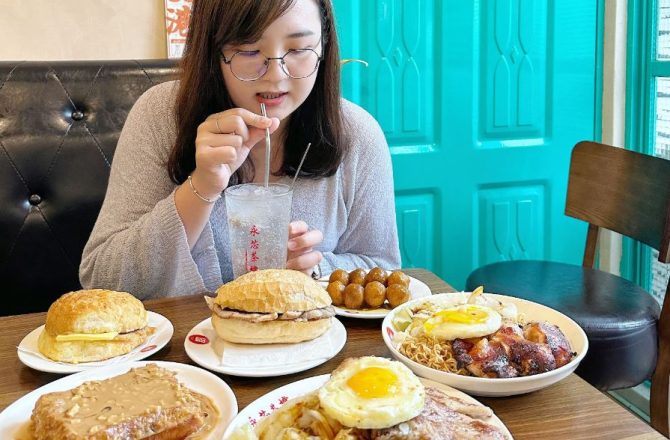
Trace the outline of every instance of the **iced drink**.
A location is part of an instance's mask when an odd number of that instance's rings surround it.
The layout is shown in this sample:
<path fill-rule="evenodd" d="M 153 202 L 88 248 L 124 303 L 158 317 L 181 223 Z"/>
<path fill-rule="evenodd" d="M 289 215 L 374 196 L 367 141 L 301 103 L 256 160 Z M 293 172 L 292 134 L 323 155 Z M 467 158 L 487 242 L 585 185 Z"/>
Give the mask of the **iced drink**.
<path fill-rule="evenodd" d="M 287 255 L 288 228 L 291 216 L 292 192 L 289 186 L 281 184 L 270 184 L 267 188 L 260 184 L 243 184 L 227 188 L 224 193 L 226 205 L 233 273 L 235 278 L 250 271 L 274 268 L 285 268 Z"/>

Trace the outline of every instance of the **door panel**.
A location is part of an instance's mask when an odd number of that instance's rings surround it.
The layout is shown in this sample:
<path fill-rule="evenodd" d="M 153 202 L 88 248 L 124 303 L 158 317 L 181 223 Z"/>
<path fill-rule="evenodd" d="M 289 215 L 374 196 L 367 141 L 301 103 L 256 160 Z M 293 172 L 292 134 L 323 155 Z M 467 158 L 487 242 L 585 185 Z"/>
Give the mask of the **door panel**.
<path fill-rule="evenodd" d="M 527 140 L 544 138 L 546 131 L 546 115 L 547 41 L 546 34 L 550 18 L 546 1 L 499 1 L 488 1 L 483 3 L 482 26 L 479 33 L 482 48 L 478 75 L 481 79 L 479 118 L 486 123 L 480 136 L 480 141 L 491 148 L 502 148 L 506 146 L 506 142 L 523 139 L 525 144 Z"/>
<path fill-rule="evenodd" d="M 433 240 L 436 232 L 435 217 L 435 195 L 422 192 L 417 194 L 401 193 L 396 196 L 397 221 L 399 234 L 403 239 L 400 244 L 404 267 L 433 267 L 435 255 Z"/>
<path fill-rule="evenodd" d="M 483 188 L 479 191 L 478 209 L 476 216 L 479 220 L 479 249 L 481 260 L 489 262 L 523 259 L 542 259 L 544 255 L 542 238 L 549 232 L 545 228 L 544 213 L 546 209 L 546 203 L 545 199 L 546 189 L 543 184 L 522 186 L 503 186 Z"/>
<path fill-rule="evenodd" d="M 343 94 L 364 107 L 378 119 L 388 139 L 393 161 L 399 233 L 404 267 L 428 267 L 459 289 L 472 269 L 490 262 L 513 259 L 544 259 L 580 263 L 586 225 L 563 216 L 570 151 L 579 140 L 594 139 L 598 2 L 515 0 L 360 0 L 335 0 L 343 58 L 362 58 L 370 63 L 369 68 L 350 64 L 343 69 Z"/>

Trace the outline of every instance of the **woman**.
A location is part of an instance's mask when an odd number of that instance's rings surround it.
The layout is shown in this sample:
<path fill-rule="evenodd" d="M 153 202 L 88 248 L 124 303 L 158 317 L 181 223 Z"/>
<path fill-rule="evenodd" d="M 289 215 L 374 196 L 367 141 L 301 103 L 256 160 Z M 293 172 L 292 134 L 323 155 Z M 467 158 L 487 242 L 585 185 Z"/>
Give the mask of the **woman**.
<path fill-rule="evenodd" d="M 397 268 L 400 264 L 393 194 L 392 171 L 388 147 L 378 124 L 366 111 L 340 97 L 339 53 L 331 0 L 283 0 L 252 2 L 245 0 L 194 0 L 190 28 L 183 59 L 180 81 L 156 85 L 141 96 L 127 118 L 115 154 L 106 197 L 81 261 L 80 276 L 83 287 L 102 287 L 129 291 L 141 298 L 188 294 L 214 290 L 232 276 L 224 200 L 219 196 L 226 187 L 239 183 L 262 181 L 264 174 L 264 129 L 272 132 L 271 182 L 290 182 L 308 142 L 312 144 L 295 187 L 288 246 L 287 267 L 311 274 L 317 266 L 326 274 L 336 268 L 373 267 Z M 259 102 L 266 104 L 268 117 L 259 116 Z"/>

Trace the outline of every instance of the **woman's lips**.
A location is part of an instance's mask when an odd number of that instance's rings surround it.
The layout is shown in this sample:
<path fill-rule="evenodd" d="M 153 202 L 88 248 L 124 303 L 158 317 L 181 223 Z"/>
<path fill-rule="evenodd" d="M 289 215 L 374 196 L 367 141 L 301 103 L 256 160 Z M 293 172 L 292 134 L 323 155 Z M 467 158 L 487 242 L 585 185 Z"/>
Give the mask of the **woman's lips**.
<path fill-rule="evenodd" d="M 278 93 L 271 93 L 257 93 L 256 98 L 259 103 L 263 103 L 267 106 L 277 106 L 283 103 L 285 98 L 288 93 L 284 92 Z"/>

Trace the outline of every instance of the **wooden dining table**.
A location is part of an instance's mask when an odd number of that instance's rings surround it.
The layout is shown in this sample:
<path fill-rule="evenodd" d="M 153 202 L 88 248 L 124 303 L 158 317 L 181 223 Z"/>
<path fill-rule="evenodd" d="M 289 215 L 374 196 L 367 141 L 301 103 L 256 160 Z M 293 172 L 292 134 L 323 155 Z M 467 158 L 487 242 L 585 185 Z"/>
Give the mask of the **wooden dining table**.
<path fill-rule="evenodd" d="M 559 383 L 529 394 L 498 398 L 476 398 L 491 407 L 516 439 L 617 439 L 640 440 L 664 438 L 650 426 L 575 374 L 571 374 Z M 240 410 L 257 398 L 278 387 L 304 378 L 331 372 L 344 358 L 370 355 L 392 357 L 383 342 L 380 329 L 382 321 L 338 317 L 347 329 L 347 343 L 338 355 L 321 365 L 300 373 L 277 377 L 249 378 L 218 374 L 234 390 Z M 27 393 L 62 376 L 41 372 L 25 366 L 18 360 L 16 348 L 25 335 L 44 323 L 45 312 L 0 318 L 0 411 Z M 211 315 L 201 295 L 149 300 L 145 302 L 145 307 L 166 317 L 174 324 L 174 334 L 170 342 L 150 359 L 178 362 L 195 365 L 187 356 L 184 349 L 184 340 L 188 332 L 197 324 Z M 408 269 L 405 273 L 424 282 L 434 293 L 449 292 L 455 290 L 434 274 L 423 269 Z"/>

